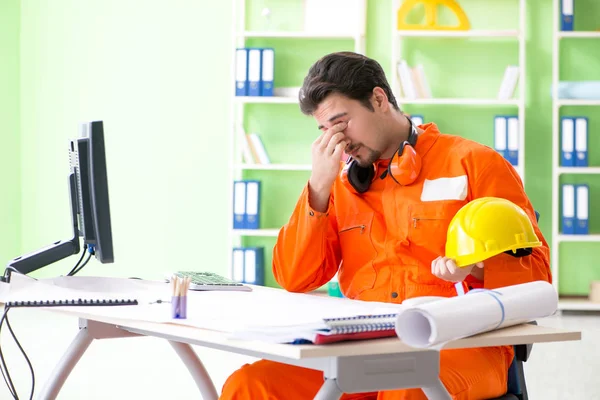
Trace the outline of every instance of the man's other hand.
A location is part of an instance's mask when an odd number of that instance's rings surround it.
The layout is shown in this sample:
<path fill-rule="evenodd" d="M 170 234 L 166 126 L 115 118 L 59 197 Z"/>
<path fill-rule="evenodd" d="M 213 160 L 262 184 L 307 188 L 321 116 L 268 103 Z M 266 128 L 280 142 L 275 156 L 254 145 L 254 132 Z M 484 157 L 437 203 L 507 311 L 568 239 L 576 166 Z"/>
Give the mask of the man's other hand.
<path fill-rule="evenodd" d="M 340 122 L 329 129 L 316 139 L 312 146 L 312 173 L 309 182 L 309 187 L 310 191 L 309 200 L 312 207 L 316 210 L 322 212 L 326 210 L 332 186 L 337 176 L 340 166 L 341 156 L 348 143 L 348 141 L 343 132 L 347 126 L 347 122 Z"/>
<path fill-rule="evenodd" d="M 433 275 L 441 279 L 451 282 L 463 282 L 470 273 L 475 277 L 481 279 L 484 265 L 482 262 L 463 267 L 458 267 L 453 259 L 445 257 L 438 257 L 432 261 L 431 267 L 431 271 Z"/>

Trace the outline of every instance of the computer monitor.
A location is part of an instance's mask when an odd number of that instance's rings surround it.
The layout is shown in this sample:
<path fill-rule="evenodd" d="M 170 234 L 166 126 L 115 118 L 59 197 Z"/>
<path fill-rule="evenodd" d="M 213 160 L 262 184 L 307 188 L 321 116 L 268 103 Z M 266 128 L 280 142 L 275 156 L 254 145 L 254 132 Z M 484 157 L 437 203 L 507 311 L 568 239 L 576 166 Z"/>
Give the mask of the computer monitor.
<path fill-rule="evenodd" d="M 28 254 L 17 257 L 8 263 L 4 280 L 8 280 L 11 271 L 27 274 L 70 256 L 77 254 L 81 251 L 81 238 L 85 249 L 101 263 L 113 263 L 114 259 L 111 224 L 103 121 L 94 121 L 81 124 L 80 137 L 70 141 L 68 150 L 70 167 L 69 180 L 69 187 L 73 232 L 73 238 L 68 240 L 59 240 L 50 245 Z"/>

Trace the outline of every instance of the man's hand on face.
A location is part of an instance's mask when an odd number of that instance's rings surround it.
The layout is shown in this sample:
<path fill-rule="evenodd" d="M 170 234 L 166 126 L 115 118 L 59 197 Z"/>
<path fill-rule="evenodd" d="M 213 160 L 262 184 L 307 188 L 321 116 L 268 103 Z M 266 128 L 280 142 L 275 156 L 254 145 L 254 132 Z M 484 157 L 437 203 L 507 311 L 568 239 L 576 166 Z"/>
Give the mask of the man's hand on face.
<path fill-rule="evenodd" d="M 341 155 L 349 142 L 342 131 L 347 127 L 347 122 L 340 122 L 327 130 L 314 141 L 312 145 L 312 173 L 309 181 L 311 206 L 317 211 L 324 212 L 327 208 L 331 188 L 338 174 Z"/>
<path fill-rule="evenodd" d="M 483 262 L 478 263 L 463 267 L 458 267 L 453 259 L 445 257 L 438 257 L 432 261 L 431 267 L 431 271 L 433 275 L 441 279 L 451 282 L 461 282 L 465 280 L 468 275 L 472 274 L 477 277 L 481 275 L 482 270 L 484 266 Z M 475 268 L 481 269 L 479 271 L 473 269 Z"/>

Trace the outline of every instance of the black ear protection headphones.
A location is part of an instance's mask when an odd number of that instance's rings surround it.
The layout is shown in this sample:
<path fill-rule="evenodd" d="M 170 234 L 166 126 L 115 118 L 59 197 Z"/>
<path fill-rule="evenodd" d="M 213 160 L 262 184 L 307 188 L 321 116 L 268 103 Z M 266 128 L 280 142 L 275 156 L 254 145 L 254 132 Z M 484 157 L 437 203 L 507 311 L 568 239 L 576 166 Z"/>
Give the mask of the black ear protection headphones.
<path fill-rule="evenodd" d="M 395 182 L 401 185 L 408 185 L 414 182 L 420 173 L 421 167 L 421 159 L 415 150 L 418 133 L 416 127 L 410 118 L 406 116 L 410 124 L 410 129 L 407 141 L 402 142 L 398 150 L 393 156 L 387 168 L 380 177 L 383 179 L 386 175 L 390 175 Z M 355 193 L 363 193 L 367 191 L 373 181 L 376 177 L 376 166 L 372 165 L 368 167 L 361 167 L 355 160 L 350 157 L 340 174 L 341 181 L 348 189 Z"/>

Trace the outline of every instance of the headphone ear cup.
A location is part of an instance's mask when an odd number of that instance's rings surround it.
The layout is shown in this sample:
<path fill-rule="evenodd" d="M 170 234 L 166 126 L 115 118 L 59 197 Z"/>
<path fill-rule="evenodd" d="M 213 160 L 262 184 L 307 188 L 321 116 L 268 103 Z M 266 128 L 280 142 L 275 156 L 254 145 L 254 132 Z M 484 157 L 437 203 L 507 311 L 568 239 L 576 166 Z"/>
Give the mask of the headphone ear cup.
<path fill-rule="evenodd" d="M 356 161 L 352 160 L 349 164 L 346 165 L 341 174 L 341 182 L 350 190 L 357 193 L 364 193 L 368 190 L 375 175 L 375 166 L 365 167 L 360 167 Z"/>
<path fill-rule="evenodd" d="M 389 173 L 394 180 L 399 184 L 404 186 L 409 185 L 417 179 L 422 167 L 421 158 L 417 153 L 413 146 L 409 142 L 404 142 L 402 146 L 402 153 L 400 156 L 398 151 L 392 159 L 389 165 Z"/>

